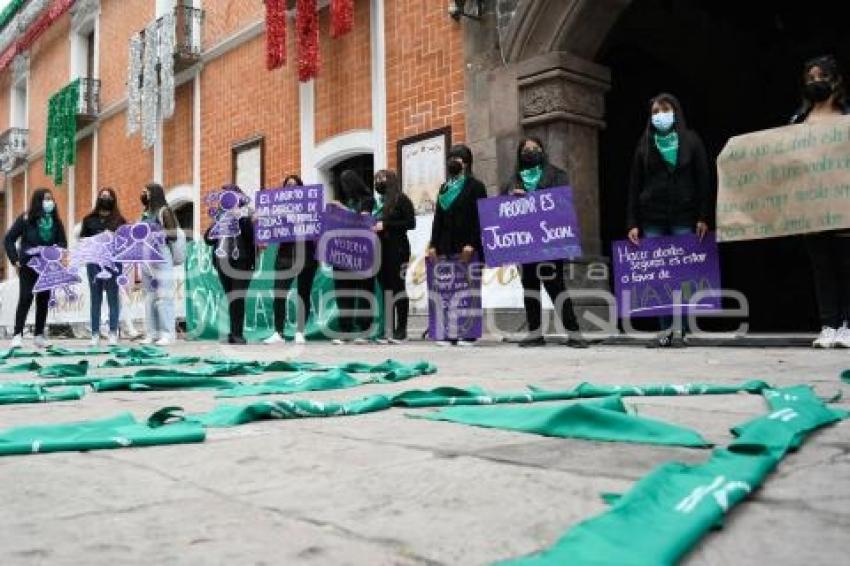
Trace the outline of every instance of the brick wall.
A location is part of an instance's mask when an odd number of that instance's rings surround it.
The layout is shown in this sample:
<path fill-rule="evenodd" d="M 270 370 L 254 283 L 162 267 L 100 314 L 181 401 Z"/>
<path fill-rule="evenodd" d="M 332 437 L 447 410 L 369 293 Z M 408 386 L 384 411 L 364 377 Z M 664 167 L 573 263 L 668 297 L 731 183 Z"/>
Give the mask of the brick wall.
<path fill-rule="evenodd" d="M 11 190 L 11 197 L 12 215 L 13 221 L 24 212 L 28 204 L 25 198 L 25 177 L 23 173 L 13 177 L 10 184 Z"/>
<path fill-rule="evenodd" d="M 171 119 L 163 123 L 163 184 L 167 189 L 182 184 L 192 184 L 193 116 L 193 85 L 191 81 L 177 88 L 175 95 L 175 112 Z"/>
<path fill-rule="evenodd" d="M 30 150 L 38 150 L 45 146 L 47 111 L 49 98 L 70 82 L 70 64 L 68 30 L 70 15 L 66 14 L 51 27 L 34 45 L 30 53 L 30 80 L 28 93 L 29 101 L 29 109 Z"/>
<path fill-rule="evenodd" d="M 387 89 L 388 156 L 391 167 L 396 167 L 396 142 L 402 138 L 447 126 L 452 126 L 453 143 L 463 142 L 465 138 L 464 99 L 464 52 L 462 27 L 446 15 L 446 2 L 412 0 L 393 0 L 386 3 Z"/>
<path fill-rule="evenodd" d="M 105 108 L 118 101 L 126 98 L 126 85 L 130 38 L 135 33 L 142 30 L 155 16 L 155 2 L 151 0 L 102 0 L 101 4 L 99 77 L 101 81 L 101 108 Z M 67 26 L 64 31 L 67 35 Z"/>
<path fill-rule="evenodd" d="M 204 0 L 201 5 L 205 12 L 204 31 L 203 37 L 205 49 L 213 46 L 229 36 L 253 23 L 265 19 L 265 9 L 263 3 L 258 0 L 241 0 L 237 1 L 229 0 Z M 292 36 L 295 25 L 290 25 L 288 30 Z M 263 70 L 265 65 L 265 58 L 261 63 Z"/>
<path fill-rule="evenodd" d="M 315 142 L 319 143 L 333 136 L 355 129 L 372 129 L 371 98 L 370 0 L 358 0 L 355 4 L 354 30 L 342 37 L 334 39 L 330 37 L 329 10 L 323 10 L 320 14 L 320 47 L 321 69 L 315 84 L 316 93 L 315 114 Z"/>
<path fill-rule="evenodd" d="M 128 138 L 126 134 L 126 115 L 121 113 L 100 124 L 98 144 L 98 186 L 112 186 L 119 195 L 119 203 L 124 216 L 129 220 L 137 220 L 140 216 L 142 207 L 139 201 L 139 196 L 143 187 L 152 180 L 153 172 L 152 150 L 143 150 L 139 135 Z"/>
<path fill-rule="evenodd" d="M 88 136 L 78 142 L 77 149 L 77 158 L 75 166 L 75 199 L 74 197 L 75 224 L 81 223 L 83 219 L 92 209 L 92 192 L 91 188 L 92 178 L 93 140 L 92 136 Z M 69 226 L 69 232 L 73 228 Z"/>

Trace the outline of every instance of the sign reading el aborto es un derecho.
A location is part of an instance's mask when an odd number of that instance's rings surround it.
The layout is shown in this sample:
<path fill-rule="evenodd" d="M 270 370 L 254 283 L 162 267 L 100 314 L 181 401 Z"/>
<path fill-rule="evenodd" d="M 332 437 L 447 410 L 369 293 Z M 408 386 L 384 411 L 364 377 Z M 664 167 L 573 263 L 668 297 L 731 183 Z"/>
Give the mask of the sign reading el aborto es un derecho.
<path fill-rule="evenodd" d="M 840 117 L 834 119 L 762 131 L 731 138 L 717 160 L 719 186 L 717 208 L 717 223 L 718 241 L 725 242 L 787 236 L 850 228 L 850 118 Z"/>
<path fill-rule="evenodd" d="M 559 187 L 531 192 L 523 196 L 508 196 L 478 200 L 482 243 L 487 267 L 495 267 L 511 264 L 524 264 L 581 257 L 582 252 L 576 212 L 573 203 L 573 195 L 571 187 Z"/>
<path fill-rule="evenodd" d="M 258 191 L 256 195 L 256 229 L 255 238 L 258 244 L 265 244 L 317 240 L 321 234 L 321 215 L 324 208 L 324 190 L 320 184 L 310 186 L 292 186 Z"/>
<path fill-rule="evenodd" d="M 644 238 L 637 247 L 627 240 L 614 242 L 612 260 L 619 317 L 632 318 L 666 316 L 682 313 L 695 313 L 719 310 L 721 306 L 720 294 L 721 284 L 717 245 L 713 234 L 708 234 L 701 241 L 696 235 Z"/>

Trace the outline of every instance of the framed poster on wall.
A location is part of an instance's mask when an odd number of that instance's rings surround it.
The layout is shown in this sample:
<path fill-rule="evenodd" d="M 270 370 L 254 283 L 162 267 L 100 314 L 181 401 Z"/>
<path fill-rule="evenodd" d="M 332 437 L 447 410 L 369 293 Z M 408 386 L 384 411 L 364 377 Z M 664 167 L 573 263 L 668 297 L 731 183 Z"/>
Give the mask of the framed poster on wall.
<path fill-rule="evenodd" d="M 397 146 L 399 176 L 402 189 L 412 201 L 417 215 L 433 214 L 438 192 L 445 179 L 445 171 L 447 155 L 451 142 L 451 127 L 446 127 L 403 139 L 398 141 Z"/>
<path fill-rule="evenodd" d="M 252 202 L 257 191 L 265 187 L 264 170 L 264 139 L 261 135 L 232 145 L 232 182 L 238 186 L 251 198 Z"/>

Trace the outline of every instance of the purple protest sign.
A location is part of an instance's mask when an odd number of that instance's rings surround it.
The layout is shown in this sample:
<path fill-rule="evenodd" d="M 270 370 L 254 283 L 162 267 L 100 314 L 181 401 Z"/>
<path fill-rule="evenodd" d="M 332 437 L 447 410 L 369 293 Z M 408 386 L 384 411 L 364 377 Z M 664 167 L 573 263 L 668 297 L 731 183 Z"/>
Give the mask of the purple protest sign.
<path fill-rule="evenodd" d="M 322 185 L 311 185 L 309 186 L 292 186 L 275 189 L 259 191 L 256 196 L 256 224 L 255 233 L 257 244 L 263 244 L 317 240 L 322 234 L 322 211 L 324 207 L 324 189 Z"/>
<path fill-rule="evenodd" d="M 523 264 L 564 259 L 571 259 L 582 255 L 579 227 L 570 187 L 560 187 L 531 192 L 524 196 L 509 196 L 478 200 L 482 243 L 487 267 L 496 267 L 508 264 Z"/>
<path fill-rule="evenodd" d="M 701 243 L 696 235 L 677 236 L 642 239 L 638 247 L 626 240 L 614 242 L 612 257 L 619 316 L 632 318 L 666 316 L 682 313 L 720 310 L 721 298 L 708 292 L 721 290 L 720 272 L 717 246 L 714 234 L 708 234 Z"/>
<path fill-rule="evenodd" d="M 158 224 L 151 224 L 144 222 L 123 225 L 116 230 L 113 247 L 113 261 L 117 263 L 164 263 L 165 259 L 161 251 L 165 243 L 165 233 Z"/>
<path fill-rule="evenodd" d="M 377 221 L 369 214 L 359 214 L 339 206 L 329 204 L 322 215 L 322 235 L 317 246 L 316 259 L 329 264 L 336 268 L 356 273 L 367 277 L 375 274 L 378 267 L 376 260 L 380 250 L 377 236 L 372 229 Z"/>
<path fill-rule="evenodd" d="M 66 267 L 63 262 L 66 253 L 66 249 L 56 246 L 43 246 L 30 249 L 28 253 L 32 258 L 27 262 L 27 266 L 34 270 L 38 275 L 32 293 L 50 291 L 50 298 L 49 305 L 54 308 L 58 303 L 56 297 L 59 290 L 63 291 L 69 302 L 73 302 L 79 297 L 73 286 L 81 281 L 74 267 Z"/>
<path fill-rule="evenodd" d="M 435 261 L 428 258 L 426 262 L 426 273 L 429 296 L 429 314 L 428 335 L 434 341 L 453 340 L 471 340 L 481 338 L 483 329 L 483 320 L 481 296 L 481 277 L 482 267 L 480 263 L 470 263 L 447 259 Z"/>

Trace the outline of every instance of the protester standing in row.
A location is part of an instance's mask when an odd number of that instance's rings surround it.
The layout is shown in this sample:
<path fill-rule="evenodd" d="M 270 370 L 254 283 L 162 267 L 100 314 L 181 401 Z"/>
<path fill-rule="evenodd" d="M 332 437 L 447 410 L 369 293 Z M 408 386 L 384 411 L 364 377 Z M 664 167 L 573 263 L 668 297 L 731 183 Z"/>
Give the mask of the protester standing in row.
<path fill-rule="evenodd" d="M 230 184 L 222 187 L 221 191 L 238 195 L 238 206 L 234 209 L 219 213 L 238 216 L 238 235 L 213 240 L 210 235 L 215 223 L 208 228 L 205 234 L 205 243 L 217 250 L 211 256 L 224 292 L 228 307 L 230 330 L 227 340 L 227 344 L 242 345 L 247 344 L 244 333 L 246 295 L 251 282 L 256 262 L 256 252 L 254 242 L 253 212 L 250 206 L 250 199 L 238 186 Z"/>
<path fill-rule="evenodd" d="M 337 304 L 339 311 L 339 328 L 341 335 L 332 342 L 337 345 L 343 344 L 354 335 L 354 343 L 361 344 L 367 343 L 366 333 L 371 329 L 375 313 L 370 313 L 368 295 L 374 296 L 374 277 L 334 267 L 334 280 Z M 371 215 L 375 208 L 375 200 L 371 189 L 353 170 L 344 170 L 340 177 L 340 196 L 342 202 L 332 202 L 329 206 L 341 206 L 357 214 Z"/>
<path fill-rule="evenodd" d="M 377 220 L 374 228 L 380 239 L 381 245 L 381 263 L 378 278 L 384 293 L 385 331 L 387 342 L 400 343 L 407 340 L 407 329 L 410 301 L 406 292 L 405 273 L 411 254 L 410 244 L 407 232 L 416 228 L 415 211 L 411 200 L 402 192 L 397 174 L 393 171 L 381 170 L 375 174 L 374 188 L 376 196 L 374 214 Z"/>
<path fill-rule="evenodd" d="M 850 230 L 812 233 L 804 236 L 805 245 L 811 263 L 822 331 L 812 345 L 817 348 L 850 348 L 850 330 L 847 325 L 850 320 Z M 828 55 L 809 60 L 803 67 L 803 104 L 790 120 L 792 124 L 808 124 L 832 120 L 850 114 L 843 77 L 836 59 Z"/>
<path fill-rule="evenodd" d="M 153 230 L 164 230 L 166 243 L 157 249 L 166 261 L 159 263 L 152 263 L 142 266 L 142 284 L 145 295 L 146 319 L 145 318 L 146 336 L 142 343 L 162 346 L 171 345 L 175 336 L 175 261 L 172 247 L 179 238 L 177 231 L 181 229 L 171 208 L 168 206 L 162 186 L 151 182 L 141 191 L 140 200 L 144 208 L 140 221 L 150 224 Z"/>
<path fill-rule="evenodd" d="M 302 344 L 306 342 L 305 327 L 311 311 L 311 299 L 312 287 L 319 264 L 316 258 L 316 245 L 314 240 L 299 239 L 294 242 L 286 242 L 278 244 L 275 262 L 274 287 L 274 297 L 273 301 L 275 332 L 263 341 L 266 345 L 276 344 L 284 342 L 284 332 L 288 315 L 287 311 L 288 297 L 293 281 L 296 283 L 298 302 L 296 314 L 295 344 Z M 290 175 L 284 180 L 283 187 L 300 187 L 305 185 L 298 175 Z"/>
<path fill-rule="evenodd" d="M 465 145 L 459 144 L 451 147 L 447 157 L 447 180 L 439 190 L 428 251 L 430 261 L 447 258 L 456 259 L 469 263 L 482 260 L 481 231 L 477 200 L 487 198 L 486 187 L 474 176 L 472 151 Z M 437 343 L 443 346 L 450 344 L 462 346 L 472 346 L 474 341 L 457 340 L 449 342 L 443 341 Z"/>
<path fill-rule="evenodd" d="M 109 311 L 109 331 L 108 340 L 110 345 L 116 345 L 118 341 L 118 334 L 120 314 L 120 304 L 118 278 L 120 271 L 106 268 L 108 277 L 98 277 L 104 271 L 98 264 L 86 264 L 90 293 L 91 346 L 95 347 L 99 344 L 101 313 L 104 293 L 106 294 Z M 127 223 L 120 211 L 115 191 L 108 186 L 100 190 L 94 209 L 83 219 L 80 234 L 81 238 L 92 237 L 107 231 L 114 232 L 121 226 Z"/>
<path fill-rule="evenodd" d="M 688 127 L 682 107 L 677 98 L 670 94 L 662 93 L 650 100 L 650 113 L 645 130 L 637 145 L 633 159 L 630 179 L 627 211 L 628 239 L 638 247 L 641 237 L 681 236 L 696 233 L 701 239 L 707 234 L 709 220 L 714 204 L 711 188 L 711 178 L 706 150 L 700 136 Z M 675 321 L 670 317 L 661 317 L 660 321 L 661 331 L 651 347 L 685 347 L 686 325 L 681 317 Z"/>
<path fill-rule="evenodd" d="M 19 282 L 19 291 L 13 336 L 11 343 L 13 348 L 22 346 L 23 332 L 28 314 L 34 299 L 36 304 L 34 343 L 36 347 L 46 347 L 48 343 L 46 332 L 46 325 L 50 296 L 50 291 L 32 293 L 39 275 L 28 265 L 29 257 L 28 252 L 34 248 L 55 245 L 67 249 L 67 236 L 52 192 L 45 188 L 39 188 L 33 192 L 28 210 L 19 216 L 5 236 L 4 245 L 7 257 L 17 271 Z"/>
<path fill-rule="evenodd" d="M 520 343 L 520 347 L 537 347 L 546 345 L 542 325 L 541 283 L 556 307 L 557 313 L 568 334 L 566 345 L 578 348 L 586 348 L 587 344 L 580 333 L 579 324 L 575 314 L 571 300 L 568 295 L 564 259 L 519 265 L 524 293 L 524 304 L 529 334 Z M 551 188 L 568 186 L 570 182 L 567 172 L 551 164 L 548 159 L 542 141 L 534 137 L 526 137 L 520 141 L 517 150 L 515 173 L 503 188 L 502 194 L 517 196 L 524 196 L 531 192 Z"/>

